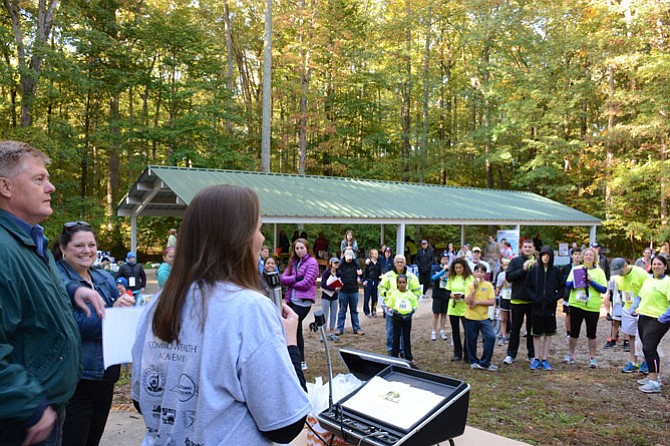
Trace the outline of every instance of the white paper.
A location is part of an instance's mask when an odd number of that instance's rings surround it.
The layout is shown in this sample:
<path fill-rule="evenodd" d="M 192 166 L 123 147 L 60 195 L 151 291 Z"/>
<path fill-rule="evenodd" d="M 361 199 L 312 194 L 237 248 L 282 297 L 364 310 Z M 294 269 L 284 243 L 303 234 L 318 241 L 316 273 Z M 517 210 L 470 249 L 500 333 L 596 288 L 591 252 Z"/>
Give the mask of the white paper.
<path fill-rule="evenodd" d="M 128 307 L 126 308 L 109 308 L 105 309 L 105 317 L 102 324 L 103 354 L 105 368 L 115 364 L 132 363 L 131 351 L 135 338 L 136 330 L 144 307 Z"/>
<path fill-rule="evenodd" d="M 388 381 L 383 378 L 376 376 L 371 379 L 354 395 L 341 405 L 347 408 L 383 421 L 401 429 L 407 430 L 433 409 L 442 401 L 443 397 L 431 392 L 413 387 L 408 384 L 395 381 Z"/>

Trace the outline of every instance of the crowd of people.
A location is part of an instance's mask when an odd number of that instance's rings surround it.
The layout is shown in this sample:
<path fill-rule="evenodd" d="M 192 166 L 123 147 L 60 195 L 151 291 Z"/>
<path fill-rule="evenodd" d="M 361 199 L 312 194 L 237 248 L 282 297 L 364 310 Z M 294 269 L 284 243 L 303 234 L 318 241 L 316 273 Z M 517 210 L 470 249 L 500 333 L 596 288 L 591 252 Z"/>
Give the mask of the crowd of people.
<path fill-rule="evenodd" d="M 353 335 L 365 335 L 359 315 L 359 286 L 363 286 L 363 313 L 366 318 L 385 317 L 387 353 L 414 362 L 411 333 L 413 318 L 422 300 L 432 298 L 431 341 L 452 341 L 454 361 L 465 361 L 473 370 L 498 370 L 492 359 L 495 346 L 507 347 L 503 363 L 511 366 L 517 360 L 525 321 L 526 352 L 531 370 L 550 370 L 551 338 L 557 334 L 556 309 L 562 299 L 570 345 L 564 361 L 571 365 L 584 323 L 591 366 L 597 367 L 596 331 L 602 302 L 606 303 L 612 332 L 604 348 L 616 347 L 620 335 L 630 351 L 623 373 L 646 372 L 638 390 L 647 393 L 661 392 L 659 344 L 670 327 L 670 279 L 667 274 L 670 244 L 655 256 L 651 249 L 633 263 L 620 257 L 608 261 L 597 242 L 585 249 L 572 247 L 571 264 L 560 268 L 554 265 L 554 250 L 541 244 L 539 235 L 522 243 L 520 255 L 513 257 L 510 243 L 489 238 L 483 249 L 464 244 L 458 252 L 451 244 L 437 256 L 428 239 L 408 249 L 417 271 L 414 275 L 405 255 L 386 246 L 364 253 L 350 230 L 343 237 L 338 254 L 330 257 L 327 243 L 320 239 L 316 255 L 305 234 L 280 235 L 278 250 L 289 253 L 288 263 L 279 276 L 278 262 L 264 246 L 258 196 L 249 189 L 225 184 L 202 189 L 189 204 L 179 232 L 170 230 L 157 278 L 160 290 L 154 299 L 144 299 L 147 278 L 135 252 L 129 252 L 116 278 L 95 266 L 98 251 L 94 228 L 84 220 L 65 223 L 50 251 L 41 223 L 53 213 L 50 200 L 55 190 L 48 173 L 49 158 L 41 151 L 23 142 L 0 141 L 0 252 L 2 315 L 0 322 L 0 430 L 3 444 L 42 445 L 97 445 L 101 439 L 121 366 L 103 366 L 102 325 L 106 310 L 145 304 L 133 349 L 132 398 L 147 427 L 145 444 L 257 444 L 288 443 L 301 432 L 311 407 L 306 394 L 303 322 L 319 298 L 327 320 L 328 341 L 337 341 L 344 333 L 348 314 Z M 271 276 L 284 288 L 283 302 L 272 302 Z M 327 269 L 321 275 L 317 256 L 328 256 Z M 450 321 L 451 335 L 447 334 L 446 318 Z"/>

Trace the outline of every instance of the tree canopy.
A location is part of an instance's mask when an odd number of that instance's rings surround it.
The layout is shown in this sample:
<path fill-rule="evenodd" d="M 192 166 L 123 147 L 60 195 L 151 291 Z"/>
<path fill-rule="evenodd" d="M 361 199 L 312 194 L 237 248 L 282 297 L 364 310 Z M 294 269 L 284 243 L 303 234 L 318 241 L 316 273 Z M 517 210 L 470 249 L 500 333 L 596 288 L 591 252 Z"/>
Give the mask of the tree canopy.
<path fill-rule="evenodd" d="M 664 0 L 469 0 L 304 0 L 273 3 L 272 135 L 271 171 L 529 190 L 605 219 L 603 236 L 612 249 L 631 256 L 643 246 L 668 239 L 668 141 L 670 133 L 670 10 Z M 127 245 L 128 222 L 113 216 L 115 205 L 146 164 L 261 170 L 264 2 L 189 0 L 4 0 L 0 15 L 0 133 L 3 139 L 21 139 L 45 150 L 52 158 L 51 172 L 58 189 L 55 199 L 57 211 L 46 227 L 57 228 L 63 221 L 86 218 L 97 225 L 107 246 Z M 142 246 L 154 245 L 173 221 L 143 222 Z"/>

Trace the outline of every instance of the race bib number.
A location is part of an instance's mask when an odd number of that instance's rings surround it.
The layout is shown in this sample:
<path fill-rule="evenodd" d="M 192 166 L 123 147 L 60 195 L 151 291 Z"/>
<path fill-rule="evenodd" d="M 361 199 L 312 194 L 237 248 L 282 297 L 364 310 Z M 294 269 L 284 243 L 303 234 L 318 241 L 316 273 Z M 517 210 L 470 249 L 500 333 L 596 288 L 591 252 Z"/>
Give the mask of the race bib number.
<path fill-rule="evenodd" d="M 634 297 L 633 295 L 634 293 L 630 291 L 624 291 L 626 292 L 622 292 L 622 298 L 623 302 L 629 303 L 627 302 L 632 302 Z"/>
<path fill-rule="evenodd" d="M 409 300 L 405 299 L 402 299 L 397 302 L 397 307 L 399 311 L 403 312 L 407 312 L 411 311 L 411 304 Z"/>
<path fill-rule="evenodd" d="M 446 289 L 447 287 L 448 280 L 446 278 L 442 279 L 441 277 L 440 281 L 439 286 L 441 289 Z"/>
<path fill-rule="evenodd" d="M 586 293 L 586 291 L 582 289 L 578 289 L 577 291 L 576 289 L 575 297 L 578 302 L 588 302 L 589 298 L 589 297 Z"/>
<path fill-rule="evenodd" d="M 501 288 L 501 292 L 500 294 L 502 299 L 507 300 L 511 300 L 511 296 L 512 290 L 508 288 L 508 289 L 503 288 L 502 290 Z"/>
<path fill-rule="evenodd" d="M 129 277 L 128 284 L 129 282 L 129 287 L 131 287 L 131 288 L 136 286 L 136 281 L 135 277 Z"/>

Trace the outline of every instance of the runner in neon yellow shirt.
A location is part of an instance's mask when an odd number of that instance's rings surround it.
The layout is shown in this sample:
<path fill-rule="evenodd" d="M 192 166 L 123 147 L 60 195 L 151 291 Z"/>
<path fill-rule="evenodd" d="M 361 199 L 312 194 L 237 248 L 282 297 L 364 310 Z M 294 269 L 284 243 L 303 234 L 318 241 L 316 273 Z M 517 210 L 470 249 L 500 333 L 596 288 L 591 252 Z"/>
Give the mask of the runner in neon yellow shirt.
<path fill-rule="evenodd" d="M 638 361 L 638 356 L 642 356 L 642 352 L 636 351 L 635 344 L 638 328 L 638 318 L 631 315 L 629 311 L 622 311 L 629 309 L 632 304 L 635 297 L 638 296 L 643 284 L 652 276 L 642 268 L 630 265 L 626 259 L 620 258 L 614 258 L 610 264 L 611 270 L 611 278 L 615 280 L 616 285 L 616 289 L 621 296 L 613 296 L 614 309 L 612 315 L 616 315 L 618 305 L 622 306 L 621 317 L 621 332 L 629 337 L 630 354 L 630 362 L 622 368 L 622 373 L 630 373 L 647 370 L 646 362 L 641 365 Z"/>
<path fill-rule="evenodd" d="M 596 348 L 596 339 L 597 327 L 602 299 L 601 294 L 607 292 L 607 281 L 604 271 L 598 267 L 596 254 L 594 249 L 588 248 L 582 252 L 582 268 L 586 270 L 586 287 L 580 287 L 575 282 L 575 272 L 579 267 L 573 268 L 568 277 L 566 284 L 566 288 L 571 290 L 569 299 L 571 328 L 569 343 L 569 352 L 564 362 L 569 363 L 574 363 L 574 353 L 581 328 L 582 322 L 586 321 L 586 334 L 590 356 L 589 365 L 592 369 L 597 367 L 597 362 L 595 358 Z"/>
<path fill-rule="evenodd" d="M 648 378 L 637 382 L 641 385 L 638 390 L 647 393 L 660 393 L 661 384 L 659 380 L 660 362 L 658 347 L 663 337 L 670 328 L 670 279 L 667 275 L 668 269 L 667 260 L 661 256 L 657 256 L 652 261 L 651 266 L 653 277 L 644 283 L 639 293 L 629 310 L 632 315 L 639 314 L 638 328 L 643 345 L 644 354 L 649 370 Z"/>
<path fill-rule="evenodd" d="M 468 360 L 466 345 L 464 319 L 466 308 L 465 297 L 466 287 L 475 280 L 466 259 L 462 258 L 457 258 L 451 263 L 448 275 L 447 289 L 450 293 L 450 299 L 448 309 L 448 313 L 452 330 L 452 335 L 454 346 L 454 354 L 451 361 Z M 463 325 L 463 340 L 461 340 L 459 323 Z"/>

